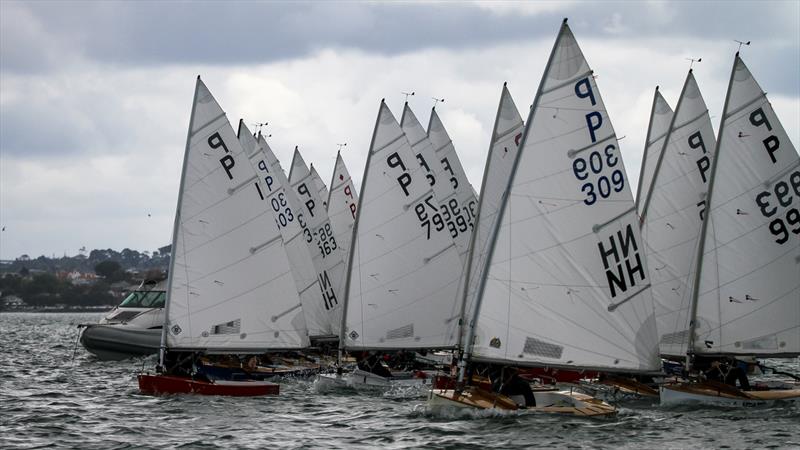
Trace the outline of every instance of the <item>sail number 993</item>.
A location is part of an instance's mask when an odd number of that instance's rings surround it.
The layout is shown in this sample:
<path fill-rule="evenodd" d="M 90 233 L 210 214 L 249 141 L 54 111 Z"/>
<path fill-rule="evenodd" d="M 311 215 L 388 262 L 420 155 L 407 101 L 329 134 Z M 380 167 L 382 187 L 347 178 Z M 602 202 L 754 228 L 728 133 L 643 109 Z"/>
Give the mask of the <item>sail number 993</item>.
<path fill-rule="evenodd" d="M 619 164 L 619 158 L 613 153 L 616 148 L 614 144 L 607 145 L 601 155 L 601 151 L 594 151 L 589 154 L 588 158 L 578 157 L 573 161 L 572 166 L 573 172 L 577 179 L 581 181 L 587 181 L 581 186 L 581 190 L 587 197 L 582 201 L 587 205 L 592 205 L 596 203 L 598 196 L 602 198 L 608 198 L 614 192 L 620 192 L 624 189 L 625 183 L 623 171 L 619 169 L 612 169 Z M 609 177 L 608 171 L 611 172 Z M 605 175 L 601 174 L 605 171 Z"/>
<path fill-rule="evenodd" d="M 797 207 L 791 207 L 795 198 L 800 198 L 800 171 L 794 171 L 789 177 L 789 181 L 779 181 L 775 183 L 773 188 L 761 192 L 755 197 L 755 201 L 762 215 L 766 218 L 770 218 L 778 214 L 778 216 L 769 223 L 768 227 L 770 231 L 776 238 L 777 244 L 785 244 L 789 239 L 789 231 L 795 234 L 800 234 L 800 212 Z M 778 211 L 778 204 L 785 209 L 785 214 Z"/>

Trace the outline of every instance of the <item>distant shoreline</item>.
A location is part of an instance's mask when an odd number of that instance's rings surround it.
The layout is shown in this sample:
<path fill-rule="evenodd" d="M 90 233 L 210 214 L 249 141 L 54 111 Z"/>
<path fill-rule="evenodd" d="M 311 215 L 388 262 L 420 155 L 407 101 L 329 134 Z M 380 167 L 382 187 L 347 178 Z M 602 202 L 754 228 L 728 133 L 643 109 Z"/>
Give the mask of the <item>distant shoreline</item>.
<path fill-rule="evenodd" d="M 90 312 L 99 313 L 104 313 L 115 307 L 112 304 L 111 306 L 93 307 L 83 307 L 61 308 L 35 308 L 13 309 L 6 309 L 0 310 L 0 314 L 5 313 L 86 313 Z"/>

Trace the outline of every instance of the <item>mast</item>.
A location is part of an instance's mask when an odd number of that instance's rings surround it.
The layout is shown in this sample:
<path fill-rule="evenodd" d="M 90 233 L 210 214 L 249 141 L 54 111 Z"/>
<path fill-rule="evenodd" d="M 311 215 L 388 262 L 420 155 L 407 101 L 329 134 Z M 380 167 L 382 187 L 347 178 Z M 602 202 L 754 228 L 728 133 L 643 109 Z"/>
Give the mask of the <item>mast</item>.
<path fill-rule="evenodd" d="M 342 357 L 345 349 L 345 337 L 347 314 L 348 309 L 352 267 L 353 258 L 355 246 L 355 240 L 357 236 L 360 215 L 362 209 L 359 204 L 356 213 L 355 221 L 353 226 L 347 263 L 345 274 L 345 279 L 344 302 L 343 306 L 339 337 L 338 362 L 341 366 Z M 359 194 L 359 203 L 363 196 L 372 154 L 378 127 L 380 123 L 381 114 L 385 99 L 382 99 L 377 116 L 369 148 Z"/>
<path fill-rule="evenodd" d="M 708 224 L 711 220 L 711 200 L 714 188 L 714 183 L 718 165 L 718 158 L 724 130 L 726 115 L 728 111 L 728 106 L 731 94 L 737 64 L 739 57 L 738 50 L 735 55 L 725 100 L 713 156 L 711 172 L 709 179 L 708 193 L 706 197 L 706 203 L 708 210 L 705 218 L 702 222 L 700 237 L 697 253 L 697 265 L 694 284 L 691 299 L 691 308 L 689 326 L 689 339 L 687 348 L 686 363 L 686 367 L 687 373 L 691 368 L 691 358 L 694 352 L 697 306 L 699 294 L 700 277 L 703 265 L 703 258 L 705 246 L 705 242 Z"/>
<path fill-rule="evenodd" d="M 471 361 L 475 332 L 475 325 L 481 308 L 488 270 L 488 262 L 480 276 L 476 302 L 465 345 L 465 352 L 462 365 L 459 371 L 458 381 L 463 383 L 467 364 Z M 530 109 L 528 118 L 526 122 L 525 131 L 519 145 L 519 149 L 523 149 L 529 133 L 528 127 L 531 124 L 542 93 L 544 84 L 563 34 L 568 19 L 564 18 L 557 38 L 553 46 L 533 103 Z M 512 182 L 515 177 L 522 151 L 517 151 L 511 173 L 506 186 L 498 213 L 498 217 L 491 233 L 491 243 L 487 257 L 487 261 L 491 261 L 495 249 L 497 236 L 502 223 L 502 219 L 507 205 Z"/>
<path fill-rule="evenodd" d="M 159 362 L 156 370 L 160 373 L 165 370 L 164 364 L 166 348 L 167 331 L 169 324 L 169 312 L 175 264 L 174 252 L 176 248 L 177 236 L 180 223 L 180 213 L 182 204 L 184 185 L 188 162 L 188 155 L 194 122 L 195 110 L 196 106 L 200 80 L 200 75 L 198 75 L 196 81 L 196 85 L 193 99 L 182 167 L 173 231 L 170 256 L 170 262 L 168 272 L 168 279 L 164 312 L 164 320 L 162 327 L 159 350 Z"/>

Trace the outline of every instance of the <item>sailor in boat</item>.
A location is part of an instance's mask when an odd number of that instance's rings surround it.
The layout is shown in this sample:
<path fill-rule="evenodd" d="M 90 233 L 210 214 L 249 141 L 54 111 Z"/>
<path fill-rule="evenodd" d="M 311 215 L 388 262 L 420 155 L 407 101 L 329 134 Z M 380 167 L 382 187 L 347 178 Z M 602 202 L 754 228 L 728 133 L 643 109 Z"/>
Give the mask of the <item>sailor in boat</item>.
<path fill-rule="evenodd" d="M 373 352 L 363 352 L 357 363 L 357 367 L 361 370 L 367 372 L 383 377 L 388 378 L 393 377 L 390 371 L 383 363 L 383 358 L 379 356 L 376 352 L 372 351 Z"/>
<path fill-rule="evenodd" d="M 698 369 L 702 372 L 706 379 L 724 383 L 735 387 L 738 383 L 739 390 L 750 391 L 750 384 L 746 372 L 746 363 L 738 361 L 733 358 L 728 358 L 721 360 L 714 358 L 702 358 L 696 357 L 695 364 Z"/>
<path fill-rule="evenodd" d="M 535 407 L 536 403 L 534 395 L 529 382 L 521 377 L 518 370 L 514 367 L 506 366 L 492 366 L 489 372 L 489 377 L 491 381 L 492 391 L 515 399 L 519 405 L 518 397 L 524 398 L 524 404 L 519 406 L 526 407 Z"/>

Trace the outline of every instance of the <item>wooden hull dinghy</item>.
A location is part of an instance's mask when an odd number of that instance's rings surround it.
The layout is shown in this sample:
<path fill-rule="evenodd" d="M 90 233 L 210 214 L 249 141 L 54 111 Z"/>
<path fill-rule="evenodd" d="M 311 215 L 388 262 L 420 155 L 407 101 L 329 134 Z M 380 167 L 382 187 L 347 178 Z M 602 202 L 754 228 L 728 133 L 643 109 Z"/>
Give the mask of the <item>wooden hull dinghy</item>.
<path fill-rule="evenodd" d="M 140 374 L 138 380 L 140 392 L 144 394 L 154 395 L 187 394 L 233 396 L 256 396 L 279 395 L 279 385 L 272 382 L 251 380 L 236 381 L 222 380 L 214 380 L 208 381 L 169 375 L 162 375 Z"/>
<path fill-rule="evenodd" d="M 514 398 L 475 387 L 469 387 L 461 391 L 453 390 L 431 390 L 427 406 L 433 411 L 438 411 L 456 408 L 493 409 L 504 411 L 514 411 L 521 410 L 542 413 L 564 414 L 585 417 L 608 417 L 616 414 L 617 410 L 609 404 L 585 394 L 572 391 L 552 389 L 533 391 L 537 406 L 520 408 Z"/>
<path fill-rule="evenodd" d="M 769 406 L 781 403 L 787 403 L 800 404 L 800 387 L 789 389 L 752 390 L 740 390 L 732 386 L 717 382 L 706 381 L 695 383 L 679 383 L 663 385 L 660 390 L 661 406 L 685 404 L 700 404 L 727 407 L 754 407 Z"/>

